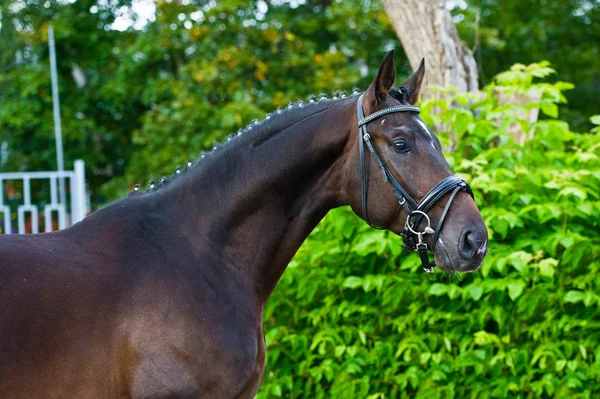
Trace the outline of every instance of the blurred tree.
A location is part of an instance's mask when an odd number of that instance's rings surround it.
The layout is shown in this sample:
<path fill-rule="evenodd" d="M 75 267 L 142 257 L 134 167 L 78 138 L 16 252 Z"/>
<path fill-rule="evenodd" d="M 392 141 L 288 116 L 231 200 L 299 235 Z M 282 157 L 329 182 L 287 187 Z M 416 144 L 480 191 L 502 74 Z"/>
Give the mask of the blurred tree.
<path fill-rule="evenodd" d="M 2 1 L 0 8 L 2 17 L 0 63 L 0 140 L 8 143 L 9 154 L 2 170 L 43 170 L 56 168 L 47 39 L 48 23 L 54 24 L 56 38 L 66 166 L 70 168 L 74 159 L 83 158 L 88 164 L 88 181 L 93 190 L 114 175 L 123 173 L 126 159 L 131 155 L 130 132 L 137 123 L 137 119 L 130 119 L 125 116 L 139 111 L 137 99 L 130 97 L 116 104 L 103 89 L 106 84 L 114 79 L 119 62 L 117 49 L 126 45 L 132 35 L 109 30 L 118 8 L 128 5 L 130 1 L 112 1 L 103 6 L 96 5 L 96 1 L 82 0 L 70 4 L 37 0 Z"/>
<path fill-rule="evenodd" d="M 425 85 L 453 86 L 462 91 L 475 91 L 479 89 L 478 84 L 477 65 L 471 51 L 460 39 L 449 11 L 446 6 L 446 1 L 434 0 L 413 1 L 409 0 L 382 0 L 386 11 L 401 41 L 412 66 L 416 70 L 424 56 L 426 60 L 427 72 L 425 80 Z"/>
<path fill-rule="evenodd" d="M 588 117 L 597 112 L 597 99 L 600 94 L 600 29 L 600 1 L 566 0 L 547 1 L 543 0 L 533 0 L 525 2 L 516 0 L 468 0 L 452 2 L 454 19 L 460 35 L 475 51 L 482 85 L 488 83 L 492 76 L 516 63 L 527 64 L 544 60 L 549 60 L 559 73 L 554 79 L 575 83 L 576 88 L 565 94 L 569 102 L 569 107 L 561 107 L 565 119 L 569 121 L 575 130 L 587 130 L 591 128 Z"/>

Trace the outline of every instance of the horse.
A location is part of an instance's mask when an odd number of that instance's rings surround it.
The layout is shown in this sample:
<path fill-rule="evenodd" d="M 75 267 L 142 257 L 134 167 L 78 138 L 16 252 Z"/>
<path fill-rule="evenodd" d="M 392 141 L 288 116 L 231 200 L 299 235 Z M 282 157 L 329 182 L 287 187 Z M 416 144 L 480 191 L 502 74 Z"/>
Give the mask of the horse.
<path fill-rule="evenodd" d="M 420 118 L 416 105 L 425 71 L 424 63 L 398 88 L 393 87 L 396 73 L 392 51 L 387 54 L 368 90 L 290 104 L 228 138 L 224 144 L 145 191 L 138 189 L 62 231 L 31 235 L 0 236 L 0 398 L 253 398 L 263 377 L 266 352 L 262 322 L 263 308 L 284 270 L 309 233 L 332 208 L 349 205 L 353 211 L 371 225 L 400 235 L 408 249 L 418 250 L 427 272 L 435 265 L 445 271 L 469 272 L 478 269 L 487 251 L 488 233 L 467 183 L 454 175 L 442 154 L 440 142 Z"/>

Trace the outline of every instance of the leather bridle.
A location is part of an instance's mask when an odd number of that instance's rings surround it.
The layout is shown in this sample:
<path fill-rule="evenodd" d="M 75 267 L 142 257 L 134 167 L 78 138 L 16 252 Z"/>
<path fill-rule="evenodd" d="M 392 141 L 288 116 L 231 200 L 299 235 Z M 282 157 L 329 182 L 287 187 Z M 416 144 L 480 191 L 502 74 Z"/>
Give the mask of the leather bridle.
<path fill-rule="evenodd" d="M 427 273 L 432 273 L 436 263 L 429 260 L 427 244 L 423 241 L 423 236 L 427 234 L 434 234 L 432 252 L 434 251 L 445 219 L 452 202 L 459 191 L 464 190 L 473 197 L 472 190 L 465 180 L 456 176 L 448 176 L 435 185 L 419 202 L 415 201 L 396 179 L 376 150 L 371 137 L 367 131 L 367 124 L 372 121 L 388 114 L 400 112 L 409 112 L 420 113 L 420 108 L 410 105 L 400 105 L 387 108 L 374 112 L 365 118 L 362 104 L 364 94 L 358 98 L 357 107 L 357 114 L 359 133 L 360 175 L 361 183 L 362 211 L 364 220 L 371 226 L 377 228 L 369 221 L 367 209 L 367 180 L 365 164 L 365 152 L 364 148 L 366 144 L 382 173 L 384 182 L 389 182 L 393 193 L 406 212 L 407 216 L 404 229 L 401 235 L 405 248 L 411 251 L 417 251 L 420 257 L 423 268 Z M 435 230 L 431 229 L 431 222 L 427 213 L 443 196 L 451 192 Z M 424 217 L 428 225 L 421 231 L 416 230 Z"/>

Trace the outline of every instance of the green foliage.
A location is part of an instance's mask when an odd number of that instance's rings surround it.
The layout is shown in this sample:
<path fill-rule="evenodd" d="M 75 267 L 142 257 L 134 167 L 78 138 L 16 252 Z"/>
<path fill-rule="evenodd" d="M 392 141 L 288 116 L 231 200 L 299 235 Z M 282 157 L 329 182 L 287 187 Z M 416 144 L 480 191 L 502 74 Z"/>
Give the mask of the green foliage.
<path fill-rule="evenodd" d="M 456 152 L 447 156 L 455 171 L 470 181 L 490 234 L 490 251 L 480 271 L 464 275 L 439 273 L 430 277 L 422 272 L 417 256 L 401 250 L 399 237 L 369 228 L 346 208 L 332 211 L 313 233 L 288 268 L 267 305 L 264 320 L 268 350 L 266 375 L 258 398 L 382 398 L 413 397 L 428 398 L 571 397 L 590 398 L 600 394 L 600 131 L 581 134 L 570 131 L 567 123 L 552 117 L 528 125 L 512 105 L 499 105 L 495 93 L 498 88 L 511 92 L 544 91 L 535 103 L 522 106 L 528 108 L 563 102 L 562 90 L 571 87 L 563 83 L 551 85 L 533 79 L 553 72 L 546 63 L 516 67 L 499 76 L 480 94 L 460 94 L 447 89 L 443 98 L 421 104 L 423 117 L 431 124 L 442 124 L 458 136 Z M 534 138 L 523 146 L 516 145 L 507 130 L 516 123 L 535 133 Z M 440 113 L 427 114 L 435 106 Z M 594 116 L 591 121 L 598 124 L 600 117 Z"/>
<path fill-rule="evenodd" d="M 8 144 L 9 154 L 0 166 L 1 171 L 51 170 L 56 168 L 47 29 L 50 23 L 54 26 L 55 32 L 65 158 L 65 167 L 71 168 L 74 159 L 84 159 L 88 165 L 86 179 L 93 191 L 110 177 L 124 173 L 125 161 L 132 155 L 131 131 L 135 128 L 140 107 L 136 98 L 115 98 L 106 89 L 115 79 L 115 73 L 122 61 L 116 48 L 127 46 L 131 39 L 129 34 L 109 30 L 108 26 L 114 21 L 116 10 L 132 2 L 125 0 L 106 2 L 98 8 L 94 0 L 79 0 L 75 2 L 28 0 L 0 1 L 0 140 Z M 85 85 L 78 87 L 73 77 L 74 70 L 85 76 Z M 101 196 L 93 195 L 94 200 L 103 200 Z M 89 11 L 96 6 L 96 12 Z"/>
<path fill-rule="evenodd" d="M 597 98 L 600 91 L 600 81 L 597 76 L 600 65 L 600 28 L 600 1 L 566 0 L 527 0 L 466 0 L 451 2 L 459 35 L 474 50 L 482 85 L 489 82 L 492 76 L 518 62 L 529 63 L 544 59 L 550 61 L 560 73 L 554 79 L 575 82 L 577 87 L 566 95 L 569 100 L 569 107 L 563 107 L 563 119 L 569 122 L 577 130 L 590 129 L 587 118 L 592 113 L 597 112 Z"/>

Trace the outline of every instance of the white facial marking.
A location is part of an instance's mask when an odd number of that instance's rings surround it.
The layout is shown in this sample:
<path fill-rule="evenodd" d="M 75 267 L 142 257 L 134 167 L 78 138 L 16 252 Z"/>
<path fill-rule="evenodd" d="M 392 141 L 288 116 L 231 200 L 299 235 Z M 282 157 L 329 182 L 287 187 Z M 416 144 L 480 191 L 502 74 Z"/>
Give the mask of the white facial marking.
<path fill-rule="evenodd" d="M 381 125 L 383 125 L 385 121 L 385 119 L 383 119 L 381 123 Z"/>
<path fill-rule="evenodd" d="M 433 137 L 431 133 L 428 128 L 422 120 L 418 119 L 417 120 L 418 122 L 425 131 L 429 137 L 430 139 L 430 144 L 435 151 L 434 141 L 433 143 Z"/>
<path fill-rule="evenodd" d="M 481 254 L 485 252 L 488 242 L 486 239 L 486 242 L 481 246 L 477 252 L 479 254 Z"/>

